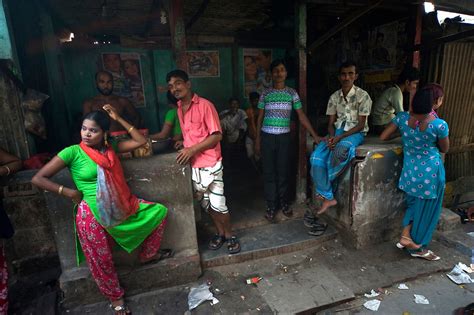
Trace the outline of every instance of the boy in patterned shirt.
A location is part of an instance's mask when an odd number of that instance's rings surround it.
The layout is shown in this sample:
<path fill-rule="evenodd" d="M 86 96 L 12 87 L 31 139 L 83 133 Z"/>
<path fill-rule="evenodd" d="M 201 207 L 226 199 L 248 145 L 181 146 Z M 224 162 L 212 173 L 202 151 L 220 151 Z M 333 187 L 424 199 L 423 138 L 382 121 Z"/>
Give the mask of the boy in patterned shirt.
<path fill-rule="evenodd" d="M 283 60 L 279 59 L 273 61 L 270 67 L 272 77 L 273 87 L 264 91 L 260 97 L 258 105 L 259 112 L 257 124 L 257 133 L 255 143 L 255 151 L 257 156 L 261 155 L 264 184 L 264 194 L 267 205 L 267 211 L 265 216 L 270 222 L 274 223 L 275 215 L 277 210 L 281 209 L 284 215 L 288 217 L 292 215 L 292 211 L 288 205 L 287 193 L 288 185 L 289 161 L 291 145 L 290 132 L 290 120 L 292 109 L 296 111 L 299 121 L 303 126 L 311 135 L 316 143 L 319 143 L 320 138 L 312 127 L 307 117 L 302 109 L 302 105 L 299 96 L 295 90 L 285 85 L 285 81 L 287 76 L 286 66 Z"/>
<path fill-rule="evenodd" d="M 368 130 L 368 126 L 367 119 L 371 110 L 372 101 L 367 92 L 354 85 L 354 81 L 358 78 L 357 68 L 354 62 L 344 62 L 339 69 L 339 74 L 338 78 L 342 88 L 330 96 L 326 114 L 329 116 L 328 137 L 321 141 L 312 154 L 310 158 L 311 168 L 311 172 L 316 192 L 319 198 L 323 200 L 322 205 L 317 214 L 323 214 L 328 208 L 337 204 L 333 194 L 332 185 L 333 182 L 355 156 L 356 147 L 362 143 Z"/>

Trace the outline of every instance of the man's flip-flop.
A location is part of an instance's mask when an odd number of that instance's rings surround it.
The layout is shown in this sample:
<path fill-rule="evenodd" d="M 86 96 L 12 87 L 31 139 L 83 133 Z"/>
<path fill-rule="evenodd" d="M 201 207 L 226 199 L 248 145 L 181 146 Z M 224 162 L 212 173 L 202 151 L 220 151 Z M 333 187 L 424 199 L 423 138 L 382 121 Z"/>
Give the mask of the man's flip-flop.
<path fill-rule="evenodd" d="M 324 234 L 327 229 L 327 224 L 319 223 L 318 223 L 314 225 L 309 229 L 311 230 L 308 230 L 308 234 L 314 236 L 320 236 Z"/>

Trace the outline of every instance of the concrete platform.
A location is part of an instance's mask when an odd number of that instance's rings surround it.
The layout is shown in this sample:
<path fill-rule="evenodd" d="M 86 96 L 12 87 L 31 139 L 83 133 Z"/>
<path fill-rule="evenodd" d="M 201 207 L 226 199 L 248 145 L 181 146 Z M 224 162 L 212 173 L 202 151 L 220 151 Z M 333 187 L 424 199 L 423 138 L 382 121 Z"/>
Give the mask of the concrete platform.
<path fill-rule="evenodd" d="M 302 219 L 295 219 L 282 222 L 278 224 L 269 224 L 238 231 L 236 234 L 240 240 L 242 248 L 240 253 L 232 255 L 228 254 L 225 245 L 218 250 L 211 250 L 207 248 L 208 238 L 201 238 L 199 241 L 199 248 L 203 268 L 207 268 L 212 267 L 229 264 L 233 264 L 255 259 L 287 253 L 313 247 L 335 238 L 337 235 L 337 231 L 330 226 L 323 235 L 317 237 L 308 235 Z"/>

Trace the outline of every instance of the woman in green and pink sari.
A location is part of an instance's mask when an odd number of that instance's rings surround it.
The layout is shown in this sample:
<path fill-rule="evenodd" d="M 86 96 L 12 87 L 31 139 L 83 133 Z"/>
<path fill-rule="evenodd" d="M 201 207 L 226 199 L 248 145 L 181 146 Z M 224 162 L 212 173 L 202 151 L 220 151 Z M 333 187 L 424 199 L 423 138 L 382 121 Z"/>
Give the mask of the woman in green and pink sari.
<path fill-rule="evenodd" d="M 146 141 L 145 137 L 119 115 L 111 105 L 105 105 L 104 109 L 112 119 L 121 124 L 130 133 L 131 139 L 117 143 L 107 144 L 107 137 L 110 121 L 106 113 L 102 111 L 91 112 L 85 116 L 81 129 L 81 144 L 65 148 L 34 176 L 32 183 L 40 188 L 69 198 L 78 205 L 75 222 L 77 235 L 80 245 L 78 249 L 78 264 L 85 258 L 100 290 L 111 302 L 111 307 L 115 314 L 129 314 L 130 312 L 123 300 L 124 291 L 119 283 L 112 259 L 111 241 L 112 239 L 129 253 L 142 244 L 139 258 L 143 263 L 172 256 L 172 250 L 159 250 L 166 221 L 167 209 L 161 204 L 147 202 L 132 195 L 126 183 L 120 163 L 115 152 L 127 152 L 142 146 Z M 49 178 L 67 166 L 77 189 L 69 188 L 53 182 Z"/>

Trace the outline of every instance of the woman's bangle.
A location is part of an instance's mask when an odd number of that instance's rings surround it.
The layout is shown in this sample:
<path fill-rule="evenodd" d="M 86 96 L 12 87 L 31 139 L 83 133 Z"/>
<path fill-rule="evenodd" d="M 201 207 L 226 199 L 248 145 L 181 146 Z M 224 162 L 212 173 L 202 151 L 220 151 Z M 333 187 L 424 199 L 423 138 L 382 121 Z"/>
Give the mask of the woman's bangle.
<path fill-rule="evenodd" d="M 126 131 L 129 133 L 136 127 L 132 126 Z"/>
<path fill-rule="evenodd" d="M 1 166 L 7 169 L 7 173 L 6 176 L 9 176 L 11 172 L 10 168 L 9 167 L 4 165 L 5 166 Z"/>
<path fill-rule="evenodd" d="M 63 185 L 60 185 L 58 189 L 58 194 L 61 195 L 62 195 L 64 187 Z"/>

